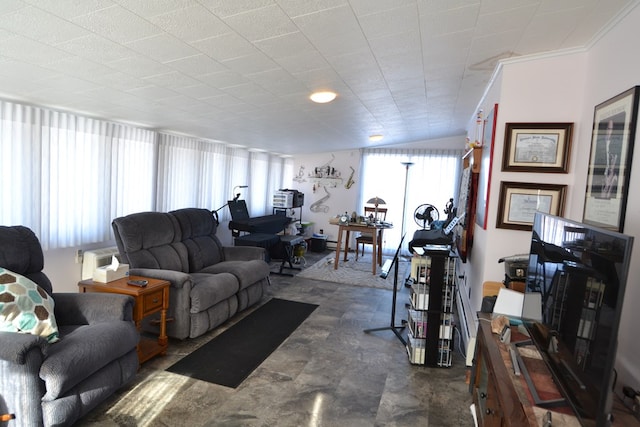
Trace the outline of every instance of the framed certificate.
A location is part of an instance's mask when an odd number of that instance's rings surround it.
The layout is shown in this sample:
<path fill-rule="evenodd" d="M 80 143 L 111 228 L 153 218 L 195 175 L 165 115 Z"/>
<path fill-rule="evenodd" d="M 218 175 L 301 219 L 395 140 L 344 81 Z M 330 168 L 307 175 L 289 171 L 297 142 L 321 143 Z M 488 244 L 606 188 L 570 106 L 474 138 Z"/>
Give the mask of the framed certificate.
<path fill-rule="evenodd" d="M 532 230 L 534 215 L 538 211 L 558 216 L 563 214 L 566 185 L 525 183 L 513 182 L 501 182 L 496 228 L 503 228 L 521 230 Z"/>
<path fill-rule="evenodd" d="M 573 123 L 506 123 L 505 141 L 502 170 L 514 172 L 534 172 L 567 173 Z"/>

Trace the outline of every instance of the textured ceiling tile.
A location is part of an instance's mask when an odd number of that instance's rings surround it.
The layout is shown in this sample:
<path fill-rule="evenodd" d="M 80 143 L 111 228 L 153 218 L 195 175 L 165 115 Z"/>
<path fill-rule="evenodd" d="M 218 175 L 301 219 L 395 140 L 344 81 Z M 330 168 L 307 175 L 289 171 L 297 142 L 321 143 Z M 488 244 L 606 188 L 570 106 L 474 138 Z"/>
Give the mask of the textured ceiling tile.
<path fill-rule="evenodd" d="M 476 36 L 482 36 L 495 33 L 500 33 L 512 30 L 520 30 L 527 27 L 531 23 L 531 18 L 537 7 L 536 5 L 525 7 L 487 14 L 481 14 L 478 19 L 476 30 Z"/>
<path fill-rule="evenodd" d="M 222 61 L 238 57 L 249 55 L 257 52 L 259 50 L 245 39 L 237 34 L 233 33 L 228 33 L 223 35 L 191 43 L 191 45 L 203 53 L 218 61 Z"/>
<path fill-rule="evenodd" d="M 56 61 L 71 55 L 54 47 L 49 46 L 40 42 L 18 35 L 0 40 L 0 51 L 2 56 L 22 61 L 36 65 L 41 65 Z"/>
<path fill-rule="evenodd" d="M 113 6 L 108 8 L 73 18 L 73 22 L 91 31 L 106 37 L 117 42 L 124 43 L 153 36 L 161 33 L 161 29 L 155 26 L 148 21 L 129 11 L 119 6 Z"/>
<path fill-rule="evenodd" d="M 22 0 L 25 2 L 63 18 L 68 19 L 93 12 L 113 6 L 113 2 L 109 0 L 51 0 Z M 2 0 L 2 4 L 6 3 L 6 0 Z"/>
<path fill-rule="evenodd" d="M 172 72 L 164 74 L 155 75 L 143 78 L 145 79 L 143 80 L 154 85 L 164 87 L 170 87 L 175 90 L 177 88 L 186 87 L 196 85 L 200 83 L 199 81 L 184 74 L 176 71 L 172 71 Z"/>
<path fill-rule="evenodd" d="M 339 56 L 367 51 L 369 51 L 370 46 L 366 39 L 363 35 L 361 31 L 357 30 L 347 34 L 326 35 L 327 36 L 313 40 L 314 45 L 322 55 L 329 58 L 333 56 Z"/>
<path fill-rule="evenodd" d="M 341 34 L 350 33 L 361 31 L 360 26 L 355 16 L 350 7 L 344 6 L 325 10 L 301 16 L 292 19 L 295 23 L 304 34 L 313 42 L 328 36 L 335 36 Z"/>
<path fill-rule="evenodd" d="M 224 92 L 220 89 L 215 88 L 210 86 L 203 83 L 200 83 L 193 86 L 189 86 L 185 87 L 175 88 L 175 91 L 195 99 L 204 99 L 209 98 L 223 94 Z"/>
<path fill-rule="evenodd" d="M 279 6 L 292 18 L 297 16 L 310 14 L 314 12 L 325 10 L 342 6 L 348 6 L 349 4 L 348 0 L 309 0 L 305 1 L 295 0 L 276 0 Z"/>
<path fill-rule="evenodd" d="M 24 79 L 26 81 L 37 81 L 50 76 L 54 74 L 50 68 L 31 64 L 7 58 L 0 57 L 0 76 L 3 76 L 3 85 L 7 83 L 5 79 L 10 77 L 14 80 Z M 11 87 L 8 83 L 6 87 Z"/>
<path fill-rule="evenodd" d="M 182 58 L 172 61 L 166 62 L 165 65 L 189 75 L 194 76 L 198 76 L 223 71 L 227 69 L 224 65 L 203 54 L 198 54 L 193 56 Z"/>
<path fill-rule="evenodd" d="M 479 4 L 474 4 L 460 8 L 436 12 L 429 11 L 425 13 L 421 14 L 421 28 L 424 32 L 425 36 L 433 37 L 467 30 L 474 29 L 477 23 L 480 9 Z"/>
<path fill-rule="evenodd" d="M 308 52 L 314 49 L 313 45 L 309 41 L 300 31 L 291 33 L 268 39 L 256 41 L 255 44 L 260 50 L 272 58 L 276 59 Z"/>
<path fill-rule="evenodd" d="M 213 87 L 220 88 L 224 88 L 238 85 L 248 83 L 249 79 L 237 73 L 230 71 L 225 71 L 221 72 L 215 73 L 199 76 L 198 79 L 205 83 L 209 84 Z"/>
<path fill-rule="evenodd" d="M 210 10 L 216 15 L 223 18 L 226 17 L 256 9 L 259 9 L 272 4 L 274 0 L 235 0 L 231 1 L 225 0 L 200 0 L 201 4 Z"/>
<path fill-rule="evenodd" d="M 131 57 L 111 62 L 108 65 L 117 70 L 135 77 L 142 78 L 159 74 L 164 74 L 169 72 L 172 70 L 165 65 L 147 58 L 140 56 Z"/>
<path fill-rule="evenodd" d="M 224 22 L 248 40 L 253 42 L 280 36 L 298 31 L 296 26 L 284 12 L 276 5 L 271 5 L 260 9 L 256 9 L 224 18 Z"/>
<path fill-rule="evenodd" d="M 419 16 L 417 7 L 414 3 L 398 8 L 381 12 L 369 14 L 358 18 L 363 31 L 367 38 L 374 40 L 378 38 L 385 37 L 397 33 L 405 32 L 409 29 L 415 31 L 419 26 Z"/>
<path fill-rule="evenodd" d="M 58 44 L 56 47 L 71 54 L 101 63 L 106 63 L 131 57 L 137 55 L 134 51 L 124 46 L 96 34 L 88 34 L 88 35 Z"/>
<path fill-rule="evenodd" d="M 276 62 L 281 65 L 284 69 L 293 74 L 305 72 L 313 70 L 324 69 L 330 68 L 327 61 L 320 55 L 316 52 L 311 51 L 293 56 L 288 56 L 277 60 Z"/>
<path fill-rule="evenodd" d="M 261 71 L 270 70 L 279 68 L 276 63 L 261 52 L 257 52 L 257 53 L 250 55 L 235 58 L 222 62 L 226 66 L 230 69 L 240 74 L 246 75 L 260 72 Z"/>
<path fill-rule="evenodd" d="M 0 28 L 52 45 L 89 34 L 87 30 L 64 19 L 59 18 L 38 8 L 29 6 L 8 14 L 0 15 Z"/>
<path fill-rule="evenodd" d="M 378 14 L 381 12 L 387 12 L 397 8 L 400 8 L 407 5 L 407 0 L 351 0 L 350 5 L 358 16 L 364 16 L 372 14 Z M 414 1 L 409 3 L 413 3 L 413 7 L 415 7 Z"/>
<path fill-rule="evenodd" d="M 122 72 L 111 69 L 111 73 L 107 74 L 93 75 L 91 77 L 91 81 L 98 83 L 104 86 L 106 90 L 111 91 L 115 89 L 116 90 L 124 91 L 149 85 L 143 79 L 126 74 Z"/>
<path fill-rule="evenodd" d="M 47 68 L 71 76 L 84 78 L 90 81 L 95 81 L 94 78 L 101 75 L 106 75 L 112 73 L 113 69 L 105 65 L 101 64 L 79 57 L 69 57 L 47 64 Z"/>
<path fill-rule="evenodd" d="M 463 134 L 498 60 L 516 55 L 565 47 L 582 47 L 626 12 L 636 0 L 195 0 L 1 0 L 0 5 L 0 93 L 3 97 L 105 117 L 269 150 L 316 152 L 319 142 L 325 150 L 368 146 L 367 135 L 376 130 L 385 133 L 385 144 Z M 307 99 L 312 89 L 332 89 L 339 93 L 336 102 L 320 106 Z"/>
<path fill-rule="evenodd" d="M 187 8 L 183 8 L 149 18 L 149 20 L 167 32 L 188 42 L 219 36 L 232 31 L 223 21 L 201 5 L 197 4 Z"/>
<path fill-rule="evenodd" d="M 198 3 L 196 0 L 113 0 L 118 4 L 142 17 L 147 18 L 177 10 L 194 6 Z"/>
<path fill-rule="evenodd" d="M 160 34 L 151 37 L 127 43 L 126 46 L 139 53 L 159 62 L 167 62 L 196 55 L 199 53 L 196 49 L 171 35 L 167 34 Z"/>
<path fill-rule="evenodd" d="M 148 86 L 130 90 L 128 92 L 133 95 L 142 98 L 156 101 L 162 99 L 174 97 L 177 95 L 174 91 L 164 88 L 152 85 Z"/>

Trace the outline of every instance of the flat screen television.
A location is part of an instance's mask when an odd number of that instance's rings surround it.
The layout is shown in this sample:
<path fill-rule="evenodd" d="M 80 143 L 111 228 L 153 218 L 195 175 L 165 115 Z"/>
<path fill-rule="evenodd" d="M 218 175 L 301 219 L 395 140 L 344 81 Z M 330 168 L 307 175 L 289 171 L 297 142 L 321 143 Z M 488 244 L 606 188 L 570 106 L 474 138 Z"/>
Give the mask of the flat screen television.
<path fill-rule="evenodd" d="M 583 426 L 608 426 L 612 407 L 612 391 L 618 330 L 633 245 L 633 237 L 551 215 L 537 212 L 534 219 L 527 272 L 526 291 L 541 293 L 542 321 L 525 320 L 524 323 L 533 341 L 549 368 L 558 387 L 578 417 Z"/>

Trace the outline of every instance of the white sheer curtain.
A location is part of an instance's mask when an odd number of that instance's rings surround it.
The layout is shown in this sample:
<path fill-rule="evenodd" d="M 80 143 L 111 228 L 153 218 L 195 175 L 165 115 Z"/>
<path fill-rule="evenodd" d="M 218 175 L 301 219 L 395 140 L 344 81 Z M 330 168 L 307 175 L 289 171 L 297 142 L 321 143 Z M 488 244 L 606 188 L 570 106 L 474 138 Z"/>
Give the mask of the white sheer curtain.
<path fill-rule="evenodd" d="M 42 115 L 38 108 L 27 107 L 13 103 L 0 101 L 0 201 L 0 225 L 26 225 L 33 229 L 36 234 L 40 235 L 41 154 L 42 150 L 40 133 Z"/>
<path fill-rule="evenodd" d="M 0 225 L 26 225 L 38 235 L 44 249 L 71 247 L 111 240 L 113 236 L 111 226 L 112 218 L 140 211 L 168 211 L 185 207 L 219 208 L 234 196 L 233 188 L 244 184 L 250 187 L 241 191 L 243 199 L 247 197 L 251 216 L 270 214 L 273 193 L 293 177 L 293 164 L 291 160 L 263 152 L 251 152 L 245 148 L 194 138 L 172 135 L 53 110 L 0 101 Z M 220 218 L 226 221 L 230 216 L 227 208 L 220 210 Z"/>
<path fill-rule="evenodd" d="M 153 132 L 51 110 L 0 101 L 1 117 L 0 141 L 2 165 L 0 172 L 2 199 L 7 201 L 0 208 L 0 223 L 26 225 L 36 232 L 44 249 L 76 246 L 82 244 L 105 241 L 111 239 L 111 221 L 114 215 L 122 214 L 126 209 L 151 209 L 153 200 L 137 194 L 153 194 L 153 175 L 149 173 L 153 166 L 154 138 Z M 123 188 L 126 181 L 136 182 L 135 203 L 129 202 L 134 198 Z"/>
<path fill-rule="evenodd" d="M 386 201 L 387 221 L 393 223 L 394 227 L 384 233 L 383 250 L 387 253 L 394 252 L 400 241 L 404 222 L 405 241 L 403 247 L 411 239 L 413 232 L 419 228 L 413 218 L 414 211 L 419 205 L 427 203 L 433 205 L 439 210 L 441 219 L 445 219 L 444 208 L 450 198 L 457 200 L 458 181 L 460 173 L 462 150 L 433 150 L 365 149 L 362 153 L 362 176 L 360 190 L 359 211 L 363 212 L 366 201 L 376 196 Z M 405 180 L 407 199 L 404 204 Z M 407 171 L 406 162 L 412 163 Z"/>

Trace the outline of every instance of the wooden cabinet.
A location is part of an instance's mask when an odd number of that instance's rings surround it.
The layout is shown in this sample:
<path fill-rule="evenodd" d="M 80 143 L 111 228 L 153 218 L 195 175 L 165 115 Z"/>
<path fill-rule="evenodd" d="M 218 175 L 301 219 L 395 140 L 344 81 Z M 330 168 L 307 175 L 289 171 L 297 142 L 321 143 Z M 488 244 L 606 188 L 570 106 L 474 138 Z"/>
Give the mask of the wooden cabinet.
<path fill-rule="evenodd" d="M 79 282 L 80 292 L 91 292 L 114 293 L 132 296 L 135 300 L 133 315 L 134 320 L 139 331 L 141 330 L 143 319 L 151 314 L 160 313 L 159 328 L 159 336 L 155 339 L 142 335 L 139 342 L 137 350 L 140 364 L 157 355 L 165 355 L 168 347 L 168 338 L 166 334 L 167 311 L 169 307 L 169 295 L 170 281 L 133 276 L 106 283 L 95 282 L 90 279 Z M 127 284 L 128 280 L 145 280 L 149 283 L 144 287 L 138 287 Z"/>
<path fill-rule="evenodd" d="M 548 409 L 533 404 L 526 384 L 523 379 L 515 374 L 509 351 L 510 346 L 500 342 L 497 334 L 492 333 L 490 315 L 485 313 L 478 313 L 479 324 L 476 340 L 476 348 L 470 386 L 479 426 L 485 427 L 504 426 L 522 427 L 527 426 L 541 426 L 546 413 L 550 410 L 552 417 L 552 425 L 556 427 L 579 426 L 579 422 L 568 405 L 558 405 Z M 640 426 L 640 423 L 623 404 L 619 398 L 615 397 L 613 404 L 614 426 Z M 512 327 L 512 335 L 517 333 L 517 328 Z M 542 376 L 551 377 L 550 372 Z"/>
<path fill-rule="evenodd" d="M 476 339 L 476 354 L 471 386 L 479 426 L 516 426 L 520 427 L 529 425 L 529 421 L 521 403 L 509 371 L 512 367 L 509 360 L 505 360 L 500 348 L 500 344 L 496 336 L 491 332 L 490 316 L 480 313 L 480 322 Z"/>

